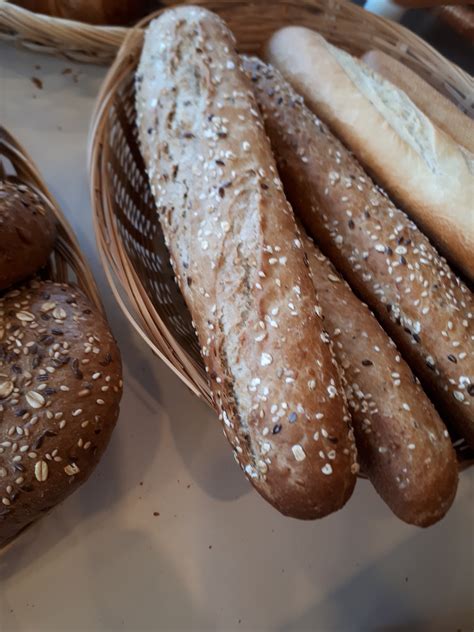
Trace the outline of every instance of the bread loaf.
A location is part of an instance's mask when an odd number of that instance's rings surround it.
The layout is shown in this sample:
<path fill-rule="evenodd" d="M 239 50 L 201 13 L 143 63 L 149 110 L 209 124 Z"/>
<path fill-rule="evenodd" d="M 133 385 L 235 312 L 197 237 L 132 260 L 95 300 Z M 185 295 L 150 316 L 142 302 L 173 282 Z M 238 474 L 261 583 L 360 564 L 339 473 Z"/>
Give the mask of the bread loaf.
<path fill-rule="evenodd" d="M 118 3 L 114 0 L 15 0 L 15 4 L 34 12 L 62 18 L 100 25 L 121 25 L 131 23 L 143 16 L 154 7 L 158 8 L 160 3 L 152 0 L 122 0 Z"/>
<path fill-rule="evenodd" d="M 368 169 L 386 190 L 417 223 L 439 248 L 470 280 L 474 282 L 474 233 L 473 210 L 474 188 L 474 155 L 457 143 L 434 125 L 403 92 L 385 80 L 359 60 L 326 42 L 318 33 L 301 27 L 289 27 L 279 31 L 271 38 L 267 48 L 268 58 L 305 99 L 309 107 L 322 118 Z"/>
<path fill-rule="evenodd" d="M 400 89 L 404 91 L 422 112 L 431 119 L 433 123 L 449 135 L 459 144 L 474 153 L 474 121 L 459 110 L 455 105 L 409 68 L 400 62 L 379 50 L 372 50 L 362 55 L 362 60 L 371 68 Z M 473 100 L 474 98 L 474 82 L 473 84 Z"/>
<path fill-rule="evenodd" d="M 136 79 L 136 109 L 141 148 L 175 275 L 194 321 L 214 398 L 226 435 L 235 450 L 236 459 L 258 492 L 285 515 L 307 519 L 323 516 L 342 507 L 352 493 L 357 468 L 353 435 L 336 365 L 322 321 L 293 213 L 284 196 L 270 147 L 248 80 L 242 70 L 231 33 L 216 15 L 197 7 L 181 7 L 166 11 L 148 26 Z"/>
<path fill-rule="evenodd" d="M 474 7 L 472 4 L 471 0 L 468 2 L 464 2 L 460 3 L 456 2 L 448 3 L 444 3 L 446 6 L 441 7 L 438 13 L 438 19 L 442 22 L 450 27 L 466 40 L 472 46 L 474 43 Z M 456 6 L 448 6 L 455 3 Z M 469 6 L 458 6 L 467 4 Z"/>
<path fill-rule="evenodd" d="M 80 291 L 70 286 L 49 282 L 30 281 L 27 285 L 14 289 L 0 298 L 0 547 L 68 496 L 88 478 L 98 462 L 107 445 L 118 415 L 122 388 L 120 355 L 106 322 Z"/>
<path fill-rule="evenodd" d="M 419 229 L 387 197 L 371 180 L 354 157 L 310 110 L 276 70 L 261 67 L 251 75 L 258 103 L 264 115 L 265 125 L 273 147 L 287 195 L 295 210 L 321 249 L 333 262 L 359 296 L 368 304 L 400 350 L 449 424 L 474 445 L 474 390 L 473 375 L 474 301 L 471 292 L 453 273 Z"/>
<path fill-rule="evenodd" d="M 47 202 L 28 186 L 13 180 L 6 179 L 0 182 L 0 291 L 32 275 L 40 268 L 45 265 L 54 245 L 56 234 L 56 229 L 54 216 Z"/>
<path fill-rule="evenodd" d="M 333 341 L 336 358 L 345 373 L 345 387 L 361 466 L 382 498 L 399 518 L 411 524 L 426 527 L 440 520 L 451 506 L 457 489 L 458 469 L 456 457 L 449 434 L 435 409 L 392 342 L 368 308 L 353 293 L 329 261 L 303 232 L 303 241 L 324 317 L 325 326 Z"/>

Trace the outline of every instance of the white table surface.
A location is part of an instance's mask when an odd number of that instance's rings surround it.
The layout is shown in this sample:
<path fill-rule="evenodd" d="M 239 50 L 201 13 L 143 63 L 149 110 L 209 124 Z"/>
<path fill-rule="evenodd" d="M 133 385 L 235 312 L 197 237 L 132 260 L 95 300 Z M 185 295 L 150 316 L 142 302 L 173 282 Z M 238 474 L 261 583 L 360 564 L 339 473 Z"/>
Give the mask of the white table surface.
<path fill-rule="evenodd" d="M 86 162 L 86 145 L 90 113 L 105 70 L 21 51 L 2 43 L 0 47 L 0 123 L 7 127 L 31 153 L 72 224 L 99 282 L 110 321 L 123 353 L 125 384 L 120 420 L 107 453 L 89 482 L 0 556 L 0 631 L 183 630 L 255 631 L 259 630 L 370 631 L 466 631 L 474 629 L 474 577 L 473 532 L 474 468 L 462 474 L 457 499 L 448 516 L 441 523 L 425 531 L 401 523 L 387 509 L 366 481 L 361 481 L 347 507 L 320 522 L 304 523 L 281 517 L 252 490 L 234 462 L 216 417 L 155 357 L 133 331 L 115 303 L 101 269 L 92 228 Z M 44 81 L 42 91 L 32 84 L 33 75 Z M 69 66 L 77 76 L 60 74 Z"/>

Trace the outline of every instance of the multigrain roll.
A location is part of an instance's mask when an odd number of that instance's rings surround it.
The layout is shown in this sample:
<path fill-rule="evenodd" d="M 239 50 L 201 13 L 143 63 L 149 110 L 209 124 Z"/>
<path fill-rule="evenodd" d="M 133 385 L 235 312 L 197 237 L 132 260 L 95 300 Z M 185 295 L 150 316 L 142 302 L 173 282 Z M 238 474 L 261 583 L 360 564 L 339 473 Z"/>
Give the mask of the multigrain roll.
<path fill-rule="evenodd" d="M 107 445 L 118 415 L 122 388 L 120 353 L 104 319 L 77 288 L 48 281 L 32 281 L 0 297 L 0 547 L 68 496 L 86 480 L 94 469 Z"/>
<path fill-rule="evenodd" d="M 372 181 L 349 151 L 305 105 L 303 101 L 275 69 L 254 60 L 248 69 L 259 105 L 263 113 L 266 129 L 272 143 L 285 189 L 295 211 L 317 243 L 362 299 L 369 305 L 392 338 L 449 424 L 474 445 L 473 321 L 474 303 L 472 293 L 453 273 L 445 261 L 416 226 L 387 197 Z"/>
<path fill-rule="evenodd" d="M 440 129 L 400 90 L 366 65 L 343 50 L 331 45 L 317 32 L 301 27 L 287 27 L 274 34 L 267 45 L 268 59 L 305 99 L 309 107 L 322 118 L 392 197 L 420 227 L 447 258 L 474 283 L 474 231 L 473 210 L 474 188 L 474 154 L 458 144 Z"/>
<path fill-rule="evenodd" d="M 53 248 L 56 236 L 56 228 L 54 216 L 46 201 L 27 185 L 18 183 L 12 180 L 0 180 L 0 291 L 30 276 L 46 263 Z"/>
<path fill-rule="evenodd" d="M 324 324 L 333 341 L 336 359 L 344 371 L 346 392 L 361 466 L 382 498 L 399 518 L 411 524 L 426 527 L 440 520 L 451 506 L 457 489 L 458 469 L 456 457 L 449 434 L 438 414 L 394 344 L 365 304 L 358 299 L 330 262 L 319 250 L 302 229 L 303 243 L 324 316 Z"/>
<path fill-rule="evenodd" d="M 337 368 L 325 331 L 292 210 L 286 200 L 250 85 L 240 66 L 231 33 L 216 15 L 197 7 L 180 7 L 165 12 L 148 27 L 136 79 L 136 104 L 140 142 L 159 217 L 178 282 L 195 324 L 216 405 L 239 464 L 259 493 L 284 514 L 305 519 L 321 517 L 342 507 L 353 491 L 357 469 L 354 439 Z"/>

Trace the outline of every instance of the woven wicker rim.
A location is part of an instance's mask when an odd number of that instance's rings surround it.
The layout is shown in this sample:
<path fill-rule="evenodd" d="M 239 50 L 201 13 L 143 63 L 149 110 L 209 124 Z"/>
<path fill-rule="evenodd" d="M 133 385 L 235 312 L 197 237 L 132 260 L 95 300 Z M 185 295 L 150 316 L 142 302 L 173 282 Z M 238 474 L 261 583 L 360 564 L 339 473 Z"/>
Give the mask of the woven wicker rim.
<path fill-rule="evenodd" d="M 166 315 L 158 297 L 149 294 L 139 268 L 135 267 L 124 239 L 117 213 L 115 189 L 109 170 L 121 149 L 114 146 L 109 141 L 112 136 L 112 113 L 122 97 L 121 92 L 130 84 L 142 46 L 143 36 L 140 26 L 130 31 L 104 81 L 98 98 L 91 125 L 89 143 L 89 166 L 96 237 L 103 265 L 114 294 L 126 316 L 151 349 L 167 364 L 193 392 L 212 406 L 211 394 L 202 365 L 190 344 L 182 344 L 182 338 L 165 322 Z M 274 16 L 281 7 L 285 14 L 275 23 L 280 27 L 285 23 L 286 13 L 292 6 L 294 11 L 305 8 L 322 21 L 320 29 L 328 39 L 359 54 L 374 46 L 373 37 L 377 38 L 378 47 L 406 62 L 415 70 L 422 68 L 421 74 L 466 110 L 474 96 L 471 77 L 445 59 L 419 38 L 399 25 L 367 13 L 359 7 L 342 2 L 328 2 L 324 0 L 303 0 L 297 4 L 288 0 L 273 1 L 265 0 L 273 9 Z M 258 48 L 257 26 L 253 30 L 246 22 L 245 29 L 235 30 L 235 13 L 231 15 L 230 8 L 244 7 L 243 12 L 250 10 L 248 4 L 234 0 L 203 2 L 198 3 L 222 14 L 236 34 L 240 51 L 255 52 Z M 463 442 L 455 443 L 463 467 L 470 461 L 471 456 Z M 129 142 L 135 131 L 134 121 L 127 120 L 128 127 L 124 133 L 125 142 Z M 364 33 L 353 27 L 356 21 L 359 25 L 362 19 L 370 36 L 364 38 Z M 133 112 L 133 105 L 128 100 L 125 109 Z M 396 42 L 390 41 L 389 35 L 396 33 Z M 435 73 L 432 68 L 437 61 L 439 71 Z M 338 27 L 342 20 L 344 29 Z M 167 252 L 159 255 L 167 258 Z M 384 37 L 389 40 L 384 46 Z"/>
<path fill-rule="evenodd" d="M 53 17 L 33 12 L 13 4 L 7 0 L 0 0 L 0 38 L 11 41 L 36 52 L 60 54 L 74 61 L 105 64 L 109 63 L 114 59 L 116 52 L 127 32 L 127 28 L 91 25 L 85 23 Z"/>

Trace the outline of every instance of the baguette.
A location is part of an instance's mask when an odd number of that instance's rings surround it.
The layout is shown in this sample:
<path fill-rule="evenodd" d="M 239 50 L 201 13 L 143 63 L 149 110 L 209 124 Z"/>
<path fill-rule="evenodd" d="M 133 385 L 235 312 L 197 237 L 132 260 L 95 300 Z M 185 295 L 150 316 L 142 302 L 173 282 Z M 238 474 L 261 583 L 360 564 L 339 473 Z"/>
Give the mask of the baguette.
<path fill-rule="evenodd" d="M 404 91 L 417 107 L 441 129 L 459 144 L 465 147 L 474 154 L 474 121 L 459 110 L 453 103 L 425 81 L 416 73 L 400 62 L 379 50 L 372 50 L 362 55 L 362 60 L 371 68 L 400 89 Z"/>
<path fill-rule="evenodd" d="M 360 297 L 367 303 L 398 347 L 429 395 L 449 423 L 474 446 L 473 322 L 474 304 L 472 293 L 453 273 L 419 229 L 373 183 L 353 156 L 310 110 L 276 70 L 257 64 L 251 76 L 256 95 L 277 160 L 281 176 L 290 202 L 311 235 Z"/>
<path fill-rule="evenodd" d="M 385 80 L 359 60 L 326 42 L 318 33 L 301 27 L 288 27 L 277 32 L 268 43 L 268 58 L 304 97 L 309 107 L 322 118 L 370 171 L 384 188 L 419 225 L 439 248 L 470 280 L 474 282 L 474 266 L 473 262 L 474 240 L 473 206 L 474 192 L 474 155 L 457 143 L 434 125 L 403 92 Z"/>
<path fill-rule="evenodd" d="M 324 317 L 326 328 L 333 341 L 336 359 L 344 371 L 346 392 L 361 466 L 382 498 L 398 517 L 408 523 L 423 527 L 429 526 L 441 519 L 449 509 L 456 494 L 458 475 L 456 455 L 446 428 L 435 409 L 392 342 L 366 305 L 357 298 L 330 262 L 317 248 L 309 237 L 302 230 L 302 238 Z"/>
<path fill-rule="evenodd" d="M 303 519 L 319 518 L 342 507 L 353 491 L 357 466 L 354 438 L 336 364 L 323 326 L 304 252 L 291 208 L 286 200 L 257 105 L 235 49 L 233 37 L 221 19 L 209 11 L 195 7 L 180 7 L 163 12 L 147 29 L 136 81 L 136 110 L 141 148 L 160 220 L 176 277 L 193 319 L 214 398 L 227 437 L 235 451 L 236 459 L 258 492 L 285 515 Z"/>

